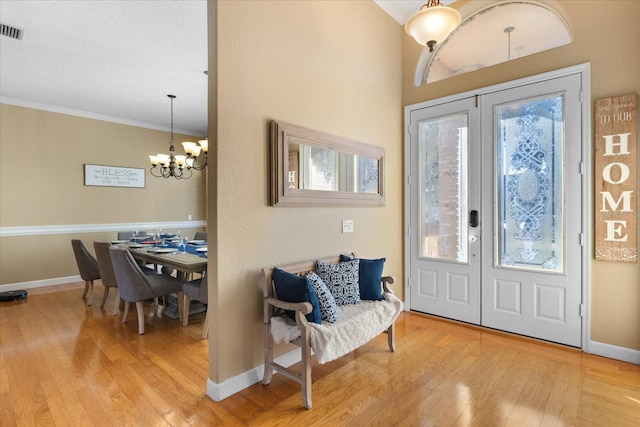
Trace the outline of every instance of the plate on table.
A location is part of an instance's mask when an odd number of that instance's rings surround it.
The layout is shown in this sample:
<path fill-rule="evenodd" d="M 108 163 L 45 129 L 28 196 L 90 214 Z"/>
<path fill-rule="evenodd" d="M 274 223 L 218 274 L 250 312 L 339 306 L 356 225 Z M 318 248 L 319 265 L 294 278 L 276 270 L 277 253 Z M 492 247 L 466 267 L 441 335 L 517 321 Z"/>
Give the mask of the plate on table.
<path fill-rule="evenodd" d="M 197 250 L 195 251 L 200 252 L 206 252 L 208 251 L 208 247 L 200 247 L 195 249 Z"/>
<path fill-rule="evenodd" d="M 113 244 L 118 244 L 127 243 L 130 241 L 128 240 L 114 240 L 110 242 Z"/>
<path fill-rule="evenodd" d="M 188 242 L 188 244 L 197 245 L 202 245 L 207 243 L 203 240 L 192 240 Z"/>
<path fill-rule="evenodd" d="M 160 236 L 160 238 L 166 239 L 170 239 L 176 237 L 176 234 L 166 233 L 161 233 Z"/>
<path fill-rule="evenodd" d="M 177 253 L 178 251 L 178 249 L 174 248 L 150 248 L 147 252 L 161 254 L 166 254 Z"/>
<path fill-rule="evenodd" d="M 128 245 L 129 248 L 136 249 L 143 248 L 147 246 L 142 244 L 136 243 L 132 243 Z"/>

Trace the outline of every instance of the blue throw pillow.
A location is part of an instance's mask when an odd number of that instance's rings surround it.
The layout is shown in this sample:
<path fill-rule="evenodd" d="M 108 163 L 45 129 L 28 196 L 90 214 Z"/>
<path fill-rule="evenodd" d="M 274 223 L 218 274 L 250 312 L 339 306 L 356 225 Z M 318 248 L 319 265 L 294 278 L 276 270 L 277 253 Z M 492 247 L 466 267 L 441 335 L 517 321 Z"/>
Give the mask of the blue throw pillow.
<path fill-rule="evenodd" d="M 338 306 L 350 304 L 359 304 L 361 301 L 359 293 L 358 279 L 359 275 L 359 262 L 356 260 L 348 262 L 344 262 L 337 264 L 333 264 L 317 260 L 316 263 L 316 272 L 329 289 L 335 301 Z"/>
<path fill-rule="evenodd" d="M 311 283 L 307 279 L 277 268 L 273 269 L 272 278 L 278 299 L 283 301 L 296 303 L 301 302 L 309 302 L 312 306 L 312 312 L 306 315 L 307 321 L 320 324 L 322 319 L 318 298 Z M 295 312 L 287 309 L 286 314 L 295 321 Z"/>
<path fill-rule="evenodd" d="M 332 323 L 337 322 L 337 305 L 331 293 L 324 282 L 322 280 L 315 272 L 312 271 L 307 274 L 307 280 L 311 283 L 318 298 L 319 302 L 322 319 Z"/>
<path fill-rule="evenodd" d="M 384 264 L 387 258 L 383 258 L 379 259 L 359 259 L 359 290 L 361 300 L 383 300 L 381 281 Z M 340 255 L 341 262 L 351 261 L 352 259 L 346 255 Z"/>

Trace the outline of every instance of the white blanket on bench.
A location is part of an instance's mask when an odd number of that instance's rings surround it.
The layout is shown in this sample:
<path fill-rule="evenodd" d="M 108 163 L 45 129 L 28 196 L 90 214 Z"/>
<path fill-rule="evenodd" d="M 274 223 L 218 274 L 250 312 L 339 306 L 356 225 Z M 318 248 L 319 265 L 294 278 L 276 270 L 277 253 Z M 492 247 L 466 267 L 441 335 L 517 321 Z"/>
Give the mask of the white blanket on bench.
<path fill-rule="evenodd" d="M 384 293 L 384 301 L 363 301 L 359 304 L 338 306 L 338 321 L 333 324 L 325 321 L 321 324 L 310 323 L 310 339 L 317 361 L 322 364 L 332 361 L 358 348 L 386 330 L 397 318 L 403 309 L 403 303 L 394 294 Z M 283 343 L 290 342 L 300 337 L 300 332 L 295 322 L 287 316 L 276 316 L 271 319 L 271 332 L 275 343 Z"/>

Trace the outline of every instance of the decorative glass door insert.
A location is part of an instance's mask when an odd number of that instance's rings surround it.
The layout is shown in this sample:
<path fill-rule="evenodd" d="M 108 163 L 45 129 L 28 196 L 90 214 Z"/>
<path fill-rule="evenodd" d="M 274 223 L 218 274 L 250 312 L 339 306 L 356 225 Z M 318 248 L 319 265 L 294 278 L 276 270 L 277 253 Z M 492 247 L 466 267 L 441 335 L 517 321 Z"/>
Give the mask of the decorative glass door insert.
<path fill-rule="evenodd" d="M 421 170 L 420 169 L 421 224 L 420 253 L 422 258 L 429 258 L 461 263 L 468 263 L 468 174 L 467 149 L 468 117 L 466 113 L 419 121 L 418 128 L 421 136 L 419 150 Z"/>
<path fill-rule="evenodd" d="M 564 145 L 563 96 L 552 96 L 538 99 L 505 104 L 496 107 L 497 160 L 496 176 L 498 209 L 496 229 L 497 267 L 531 269 L 559 273 L 564 272 L 563 235 L 563 151 Z"/>

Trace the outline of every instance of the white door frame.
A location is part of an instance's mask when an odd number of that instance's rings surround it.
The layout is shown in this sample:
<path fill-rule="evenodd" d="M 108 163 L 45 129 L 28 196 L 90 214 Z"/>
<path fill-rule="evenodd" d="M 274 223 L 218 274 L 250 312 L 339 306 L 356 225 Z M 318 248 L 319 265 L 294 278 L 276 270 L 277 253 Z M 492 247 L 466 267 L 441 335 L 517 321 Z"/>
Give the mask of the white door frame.
<path fill-rule="evenodd" d="M 584 63 L 578 65 L 495 85 L 420 103 L 404 106 L 404 124 L 405 128 L 404 145 L 404 272 L 405 281 L 404 286 L 405 311 L 410 311 L 411 304 L 410 279 L 410 262 L 411 238 L 410 221 L 411 217 L 410 200 L 410 185 L 412 178 L 410 174 L 410 131 L 409 120 L 412 111 L 466 98 L 521 86 L 542 81 L 574 74 L 580 74 L 582 86 L 581 100 L 582 116 L 582 160 L 581 165 L 582 181 L 582 251 L 581 255 L 582 265 L 582 279 L 581 287 L 583 298 L 583 305 L 581 348 L 583 352 L 590 353 L 591 285 L 591 262 L 593 227 L 592 149 L 591 118 L 590 63 Z"/>

